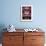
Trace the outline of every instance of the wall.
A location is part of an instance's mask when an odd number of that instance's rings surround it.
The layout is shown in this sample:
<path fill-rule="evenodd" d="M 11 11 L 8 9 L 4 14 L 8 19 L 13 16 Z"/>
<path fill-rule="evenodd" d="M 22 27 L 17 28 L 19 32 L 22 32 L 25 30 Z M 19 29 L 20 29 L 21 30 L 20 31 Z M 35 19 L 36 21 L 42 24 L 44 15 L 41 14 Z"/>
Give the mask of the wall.
<path fill-rule="evenodd" d="M 12 24 L 17 28 L 28 28 L 31 27 L 29 28 L 34 27 L 39 27 L 40 24 L 40 27 L 45 28 L 46 28 L 46 20 L 45 22 L 46 18 L 46 0 L 42 1 L 44 0 L 28 0 L 30 1 L 26 0 L 0 0 L 0 6 L 1 4 L 0 8 L 1 6 L 0 13 L 1 11 L 0 18 L 0 26 L 2 23 L 3 27 L 5 25 L 6 26 L 10 24 Z M 32 22 L 21 22 L 20 19 L 20 6 L 24 4 L 32 4 L 33 8 L 33 18 Z"/>

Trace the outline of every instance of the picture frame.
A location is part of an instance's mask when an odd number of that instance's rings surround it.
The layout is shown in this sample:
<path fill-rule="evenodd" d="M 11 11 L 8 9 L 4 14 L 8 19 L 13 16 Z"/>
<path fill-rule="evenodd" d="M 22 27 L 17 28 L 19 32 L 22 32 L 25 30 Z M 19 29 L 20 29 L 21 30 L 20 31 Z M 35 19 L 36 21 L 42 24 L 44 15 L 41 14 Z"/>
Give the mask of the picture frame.
<path fill-rule="evenodd" d="M 21 5 L 21 21 L 32 21 L 33 17 L 32 19 L 33 15 L 31 14 L 33 14 L 33 10 L 32 5 Z"/>

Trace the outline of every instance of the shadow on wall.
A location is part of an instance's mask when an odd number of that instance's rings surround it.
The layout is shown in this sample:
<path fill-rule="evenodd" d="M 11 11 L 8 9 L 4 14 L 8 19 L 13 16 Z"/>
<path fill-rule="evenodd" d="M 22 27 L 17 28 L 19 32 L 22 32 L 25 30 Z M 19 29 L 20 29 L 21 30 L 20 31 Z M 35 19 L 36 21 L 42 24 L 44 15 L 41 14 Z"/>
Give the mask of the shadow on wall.
<path fill-rule="evenodd" d="M 6 27 L 5 26 L 4 24 L 0 24 L 0 43 L 2 43 L 2 38 L 3 34 L 1 34 L 7 30 L 2 30 Z"/>

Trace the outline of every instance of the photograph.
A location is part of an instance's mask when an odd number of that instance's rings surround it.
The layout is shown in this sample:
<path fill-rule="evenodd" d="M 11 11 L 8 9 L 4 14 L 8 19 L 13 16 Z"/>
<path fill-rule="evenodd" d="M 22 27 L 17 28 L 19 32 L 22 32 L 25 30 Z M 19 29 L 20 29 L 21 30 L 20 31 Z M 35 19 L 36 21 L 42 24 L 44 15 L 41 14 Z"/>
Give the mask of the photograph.
<path fill-rule="evenodd" d="M 32 5 L 21 5 L 21 21 L 32 21 Z"/>

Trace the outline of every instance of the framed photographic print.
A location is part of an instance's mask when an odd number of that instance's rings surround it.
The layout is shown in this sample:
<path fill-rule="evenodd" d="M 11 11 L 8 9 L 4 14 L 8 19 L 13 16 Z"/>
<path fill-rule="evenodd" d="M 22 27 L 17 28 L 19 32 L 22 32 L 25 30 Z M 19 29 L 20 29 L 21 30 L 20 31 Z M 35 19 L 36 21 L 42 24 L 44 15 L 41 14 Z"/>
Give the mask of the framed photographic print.
<path fill-rule="evenodd" d="M 32 5 L 21 5 L 21 21 L 32 21 Z"/>

